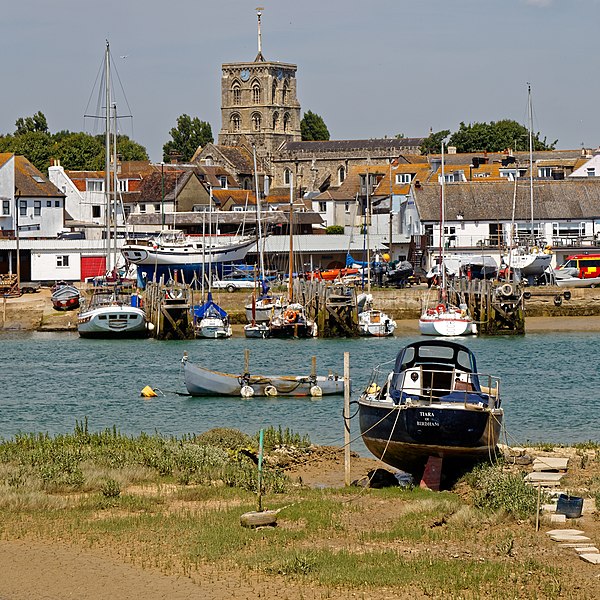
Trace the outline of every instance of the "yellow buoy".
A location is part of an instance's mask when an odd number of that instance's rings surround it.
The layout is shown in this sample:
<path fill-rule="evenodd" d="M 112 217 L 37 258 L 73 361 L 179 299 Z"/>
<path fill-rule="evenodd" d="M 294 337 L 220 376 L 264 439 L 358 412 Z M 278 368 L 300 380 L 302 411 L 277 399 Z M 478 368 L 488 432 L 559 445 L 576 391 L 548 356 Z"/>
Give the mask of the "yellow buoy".
<path fill-rule="evenodd" d="M 141 391 L 141 397 L 156 397 L 157 393 L 149 386 L 145 386 Z"/>

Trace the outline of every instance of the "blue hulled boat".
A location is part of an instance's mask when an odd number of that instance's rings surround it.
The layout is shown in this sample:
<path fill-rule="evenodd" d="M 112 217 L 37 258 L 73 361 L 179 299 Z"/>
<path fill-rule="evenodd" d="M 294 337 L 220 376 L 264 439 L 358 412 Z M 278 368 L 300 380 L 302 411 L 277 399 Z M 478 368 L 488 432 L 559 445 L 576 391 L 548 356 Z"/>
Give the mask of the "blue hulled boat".
<path fill-rule="evenodd" d="M 458 471 L 476 462 L 493 456 L 503 421 L 498 378 L 478 373 L 474 354 L 466 346 L 441 339 L 409 344 L 400 351 L 391 369 L 385 365 L 375 367 L 369 384 L 359 399 L 359 416 L 362 438 L 367 448 L 385 463 L 410 473 L 417 478 L 421 477 L 429 457 L 441 457 L 444 471 Z"/>

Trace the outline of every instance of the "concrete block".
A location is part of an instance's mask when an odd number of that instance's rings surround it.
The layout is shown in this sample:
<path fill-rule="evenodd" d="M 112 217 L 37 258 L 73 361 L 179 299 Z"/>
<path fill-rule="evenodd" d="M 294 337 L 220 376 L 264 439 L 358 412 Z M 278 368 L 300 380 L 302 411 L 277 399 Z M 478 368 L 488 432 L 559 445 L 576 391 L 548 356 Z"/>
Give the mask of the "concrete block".
<path fill-rule="evenodd" d="M 592 553 L 588 554 L 581 554 L 579 555 L 581 559 L 592 564 L 599 565 L 600 565 L 600 553 Z"/>
<path fill-rule="evenodd" d="M 567 470 L 569 458 L 567 457 L 536 457 L 533 463 L 533 470 L 537 472 L 548 471 L 565 471 Z"/>
<path fill-rule="evenodd" d="M 585 533 L 584 531 L 576 529 L 564 528 L 566 529 L 555 529 L 547 531 L 546 534 L 550 536 L 555 535 L 561 534 L 574 535 L 580 535 Z"/>
<path fill-rule="evenodd" d="M 566 523 L 566 515 L 560 514 L 551 514 L 550 517 L 550 522 L 553 523 Z"/>
<path fill-rule="evenodd" d="M 582 535 L 575 535 L 558 534 L 550 536 L 551 540 L 559 542 L 587 542 L 591 541 L 589 537 Z"/>
<path fill-rule="evenodd" d="M 525 476 L 525 481 L 531 483 L 539 483 L 543 486 L 544 485 L 551 484 L 558 485 L 560 481 L 564 476 L 564 473 L 540 472 L 532 472 Z"/>
<path fill-rule="evenodd" d="M 585 554 L 590 553 L 588 554 L 598 553 L 599 551 L 597 547 L 593 546 L 584 546 L 582 547 L 574 547 L 575 551 L 579 554 Z"/>

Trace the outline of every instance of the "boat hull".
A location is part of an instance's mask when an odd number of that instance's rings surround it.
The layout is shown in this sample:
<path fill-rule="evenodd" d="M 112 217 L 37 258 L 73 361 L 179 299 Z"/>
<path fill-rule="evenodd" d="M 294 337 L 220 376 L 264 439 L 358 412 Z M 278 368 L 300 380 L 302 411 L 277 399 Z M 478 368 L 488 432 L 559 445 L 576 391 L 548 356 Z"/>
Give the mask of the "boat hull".
<path fill-rule="evenodd" d="M 451 337 L 476 334 L 476 327 L 471 318 L 463 318 L 456 316 L 453 317 L 441 315 L 442 316 L 422 316 L 419 320 L 419 330 L 422 335 Z"/>
<path fill-rule="evenodd" d="M 344 394 L 344 383 L 343 378 L 318 376 L 314 377 L 294 376 L 264 376 L 250 375 L 246 377 L 209 370 L 193 364 L 186 360 L 183 367 L 185 384 L 189 394 L 193 396 L 242 396 L 242 388 L 246 385 L 252 388 L 254 396 L 313 396 L 311 390 L 315 385 L 319 387 L 322 395 L 329 395 Z"/>
<path fill-rule="evenodd" d="M 377 310 L 370 310 L 358 314 L 358 325 L 360 336 L 385 337 L 392 336 L 396 327 L 396 322 L 386 314 Z"/>
<path fill-rule="evenodd" d="M 78 332 L 81 337 L 96 338 L 143 338 L 149 336 L 145 312 L 139 308 L 123 305 L 107 305 L 86 310 L 79 313 L 78 320 Z"/>
<path fill-rule="evenodd" d="M 499 438 L 503 416 L 502 409 L 485 409 L 461 404 L 457 406 L 389 406 L 361 401 L 359 403 L 359 422 L 364 443 L 372 453 L 386 463 L 420 478 L 430 456 L 443 458 L 444 471 L 457 470 L 493 456 Z"/>

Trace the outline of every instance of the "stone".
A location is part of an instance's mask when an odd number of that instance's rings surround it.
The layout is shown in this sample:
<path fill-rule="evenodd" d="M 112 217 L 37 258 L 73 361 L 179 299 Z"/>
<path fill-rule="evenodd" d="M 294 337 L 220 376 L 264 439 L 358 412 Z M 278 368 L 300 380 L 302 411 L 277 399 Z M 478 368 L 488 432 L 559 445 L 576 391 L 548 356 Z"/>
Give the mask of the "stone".
<path fill-rule="evenodd" d="M 560 514 L 551 514 L 550 517 L 550 522 L 553 523 L 566 523 L 566 515 Z"/>
<path fill-rule="evenodd" d="M 533 470 L 538 472 L 543 471 L 565 471 L 567 470 L 569 458 L 567 457 L 536 457 L 533 463 Z"/>
<path fill-rule="evenodd" d="M 561 542 L 586 542 L 591 541 L 589 537 L 582 535 L 572 535 L 560 534 L 556 534 L 549 537 L 554 541 Z"/>
<path fill-rule="evenodd" d="M 593 546 L 583 546 L 581 547 L 574 547 L 575 551 L 579 554 L 587 554 L 587 553 L 591 554 L 598 553 L 599 551 L 597 547 Z"/>
<path fill-rule="evenodd" d="M 563 473 L 541 472 L 532 472 L 525 476 L 525 481 L 531 483 L 539 483 L 543 485 L 550 483 L 551 484 L 558 484 L 565 474 Z"/>
<path fill-rule="evenodd" d="M 579 535 L 584 534 L 584 531 L 575 529 L 554 529 L 546 532 L 547 535 L 570 534 L 573 535 Z"/>

